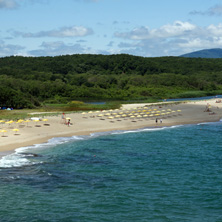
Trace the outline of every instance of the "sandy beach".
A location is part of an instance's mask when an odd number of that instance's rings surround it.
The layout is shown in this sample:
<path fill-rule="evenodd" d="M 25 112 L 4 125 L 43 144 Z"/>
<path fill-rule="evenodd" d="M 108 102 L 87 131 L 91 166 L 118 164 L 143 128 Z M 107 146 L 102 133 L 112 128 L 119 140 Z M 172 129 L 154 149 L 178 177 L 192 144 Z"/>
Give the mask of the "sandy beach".
<path fill-rule="evenodd" d="M 88 135 L 91 133 L 118 130 L 126 130 L 143 128 L 148 127 L 159 127 L 176 125 L 193 124 L 207 122 L 214 122 L 219 121 L 222 117 L 222 104 L 218 98 L 209 100 L 193 101 L 188 101 L 175 104 L 176 103 L 165 102 L 157 104 L 128 104 L 122 105 L 121 109 L 116 110 L 76 113 L 65 114 L 66 123 L 70 117 L 70 126 L 67 125 L 62 118 L 62 114 L 47 117 L 47 112 L 45 115 L 45 120 L 25 122 L 21 121 L 20 123 L 0 123 L 1 130 L 6 130 L 6 132 L 1 132 L 0 157 L 14 151 L 16 148 L 23 147 L 46 142 L 51 138 L 56 137 L 66 137 L 77 135 Z"/>

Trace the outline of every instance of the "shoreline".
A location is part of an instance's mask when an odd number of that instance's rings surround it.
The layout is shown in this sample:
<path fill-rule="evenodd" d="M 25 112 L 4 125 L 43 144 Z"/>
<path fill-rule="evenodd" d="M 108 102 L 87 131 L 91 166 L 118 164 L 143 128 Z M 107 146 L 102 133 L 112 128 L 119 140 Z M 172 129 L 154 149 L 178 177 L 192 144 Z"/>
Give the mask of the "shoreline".
<path fill-rule="evenodd" d="M 60 137 L 66 137 L 90 135 L 91 133 L 108 132 L 119 130 L 134 130 L 146 128 L 165 127 L 180 125 L 195 124 L 207 122 L 217 122 L 221 120 L 222 116 L 222 103 L 216 103 L 217 99 L 209 99 L 211 100 L 197 101 L 192 101 L 182 102 L 177 104 L 173 103 L 164 102 L 156 104 L 128 104 L 122 105 L 122 108 L 118 110 L 102 111 L 83 113 L 73 113 L 65 115 L 71 119 L 72 126 L 68 126 L 61 123 L 61 116 L 49 116 L 47 122 L 32 122 L 25 126 L 21 123 L 19 126 L 19 132 L 15 134 L 9 129 L 5 136 L 0 138 L 1 142 L 0 147 L 0 159 L 4 156 L 14 153 L 17 148 L 32 146 L 32 145 L 37 144 L 47 143 L 49 139 Z M 167 109 L 172 111 L 168 111 L 168 114 L 160 115 L 156 114 L 166 112 Z M 206 106 L 210 106 L 210 112 L 205 112 Z M 155 115 L 151 116 L 147 115 L 148 112 Z M 9 127 L 4 124 L 0 127 Z M 17 125 L 12 126 L 13 128 L 18 127 Z M 156 119 L 158 119 L 158 123 L 156 123 Z M 160 123 L 160 119 L 162 119 L 162 123 Z M 131 118 L 133 114 L 135 117 Z M 114 117 L 118 115 L 119 117 Z"/>

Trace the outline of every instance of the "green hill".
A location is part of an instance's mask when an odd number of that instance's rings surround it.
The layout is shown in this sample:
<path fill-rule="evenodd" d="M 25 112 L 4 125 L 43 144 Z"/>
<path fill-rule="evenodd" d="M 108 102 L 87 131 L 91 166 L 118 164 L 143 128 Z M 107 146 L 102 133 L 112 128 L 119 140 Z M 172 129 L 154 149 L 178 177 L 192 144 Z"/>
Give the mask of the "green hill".
<path fill-rule="evenodd" d="M 222 93 L 222 59 L 216 59 L 189 58 L 179 57 L 169 57 L 147 58 L 124 54 L 118 55 L 90 55 L 70 55 L 51 57 L 27 57 L 15 56 L 0 58 L 0 106 L 11 106 L 15 108 L 24 107 L 30 107 L 38 106 L 43 103 L 66 103 L 72 100 L 88 101 L 93 100 L 139 100 L 202 96 Z"/>

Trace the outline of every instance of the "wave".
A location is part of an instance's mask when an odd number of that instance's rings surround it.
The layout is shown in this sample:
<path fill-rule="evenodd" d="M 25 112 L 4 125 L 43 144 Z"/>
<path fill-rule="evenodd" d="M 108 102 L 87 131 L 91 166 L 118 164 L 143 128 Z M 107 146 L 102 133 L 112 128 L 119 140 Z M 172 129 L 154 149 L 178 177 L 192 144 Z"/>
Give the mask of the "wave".
<path fill-rule="evenodd" d="M 78 140 L 82 140 L 85 138 L 82 136 L 73 136 L 71 137 L 56 137 L 48 140 L 48 142 L 40 144 L 35 144 L 31 146 L 17 148 L 14 153 L 4 156 L 0 159 L 0 168 L 23 167 L 21 166 L 24 166 L 38 164 L 42 163 L 41 161 L 39 162 L 31 161 L 27 158 L 32 157 L 36 155 L 32 153 L 34 149 L 45 149 L 56 146 L 57 145 L 65 143 L 72 141 Z"/>

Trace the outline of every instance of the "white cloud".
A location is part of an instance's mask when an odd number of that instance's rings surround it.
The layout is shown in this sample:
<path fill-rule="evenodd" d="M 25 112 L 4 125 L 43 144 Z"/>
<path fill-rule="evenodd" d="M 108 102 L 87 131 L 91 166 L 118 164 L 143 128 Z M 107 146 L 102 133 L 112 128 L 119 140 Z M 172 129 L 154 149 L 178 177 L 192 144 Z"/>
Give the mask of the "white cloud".
<path fill-rule="evenodd" d="M 180 55 L 184 53 L 202 49 L 211 48 L 222 48 L 222 24 L 216 25 L 210 25 L 206 27 L 199 27 L 188 22 L 177 21 L 172 24 L 168 24 L 161 27 L 157 29 L 150 29 L 147 27 L 142 27 L 136 28 L 129 32 L 115 33 L 115 37 L 121 38 L 125 40 L 125 42 L 121 42 L 119 45 L 121 52 L 133 52 L 133 54 L 139 54 L 143 56 L 149 56 Z"/>
<path fill-rule="evenodd" d="M 9 9 L 14 9 L 18 7 L 18 3 L 14 0 L 0 0 L 0 9 L 4 9 L 2 8 Z"/>
<path fill-rule="evenodd" d="M 24 48 L 25 50 L 25 47 L 17 45 L 7 44 L 6 44 L 2 41 L 0 41 L 0 57 L 15 55 L 19 54 Z"/>
<path fill-rule="evenodd" d="M 137 40 L 141 40 L 157 38 L 165 38 L 179 36 L 186 34 L 188 32 L 190 32 L 196 28 L 195 25 L 190 24 L 192 23 L 177 21 L 172 24 L 168 24 L 161 27 L 158 29 L 153 29 L 151 30 L 147 27 L 141 27 L 133 29 L 131 32 L 121 33 L 115 33 L 115 36 L 118 37 L 128 39 Z"/>
<path fill-rule="evenodd" d="M 29 54 L 32 56 L 54 56 L 59 55 L 74 54 L 78 54 L 87 53 L 91 50 L 90 48 L 86 48 L 82 46 L 79 44 L 65 44 L 65 43 L 61 41 L 57 41 L 55 42 L 43 42 L 40 47 L 40 49 L 33 50 L 29 51 Z"/>
<path fill-rule="evenodd" d="M 28 55 L 31 56 L 54 56 L 63 55 L 82 54 L 106 54 L 104 55 L 113 54 L 109 51 L 105 50 L 94 49 L 85 45 L 82 45 L 78 43 L 76 44 L 69 44 L 65 43 L 62 41 L 57 41 L 55 42 L 42 42 L 42 43 L 39 48 L 40 49 L 32 50 L 28 51 Z"/>
<path fill-rule="evenodd" d="M 204 15 L 211 16 L 221 16 L 222 14 L 222 5 L 214 5 L 216 6 L 212 7 L 205 11 L 197 11 L 195 10 L 190 12 L 189 14 L 194 15 L 202 15 L 206 16 Z"/>
<path fill-rule="evenodd" d="M 22 32 L 14 31 L 11 33 L 15 36 L 21 36 L 25 38 L 32 38 L 49 37 L 56 37 L 60 38 L 71 37 L 81 37 L 93 34 L 93 30 L 92 29 L 81 26 L 73 26 L 69 27 L 63 27 L 57 30 L 42 31 L 35 33 L 26 33 Z"/>

